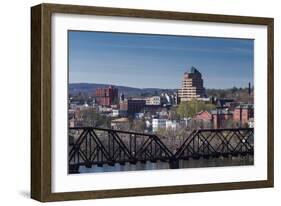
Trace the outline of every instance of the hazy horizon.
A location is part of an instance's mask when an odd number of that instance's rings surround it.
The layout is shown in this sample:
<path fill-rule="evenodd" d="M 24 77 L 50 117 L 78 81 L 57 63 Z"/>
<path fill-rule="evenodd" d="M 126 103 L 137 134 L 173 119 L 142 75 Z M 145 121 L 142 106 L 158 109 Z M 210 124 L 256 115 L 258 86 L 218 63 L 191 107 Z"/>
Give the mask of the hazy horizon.
<path fill-rule="evenodd" d="M 105 83 L 96 83 L 92 82 L 94 83 L 84 82 L 75 82 L 73 83 L 74 82 L 68 84 L 99 84 L 108 85 L 120 87 L 127 87 L 139 89 L 160 89 L 167 90 L 165 89 L 170 90 L 177 90 L 182 88 L 167 88 L 151 87 L 135 87 L 124 85 L 109 84 Z M 224 88 L 209 88 L 203 87 L 206 89 L 212 89 L 221 90 L 219 89 L 224 90 L 231 89 L 235 87 L 239 89 L 240 88 L 244 89 L 249 87 L 248 86 L 248 85 L 244 87 L 232 86 L 234 87 Z M 251 84 L 251 88 L 252 88 L 255 86 Z"/>

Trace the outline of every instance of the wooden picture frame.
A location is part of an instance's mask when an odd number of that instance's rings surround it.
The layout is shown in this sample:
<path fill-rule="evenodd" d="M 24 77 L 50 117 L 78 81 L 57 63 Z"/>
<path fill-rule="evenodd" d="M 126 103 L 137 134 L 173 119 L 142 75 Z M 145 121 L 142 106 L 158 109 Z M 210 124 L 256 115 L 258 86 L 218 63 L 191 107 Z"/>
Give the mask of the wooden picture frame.
<path fill-rule="evenodd" d="M 273 140 L 274 130 L 274 104 L 273 59 L 273 51 L 274 21 L 272 18 L 250 17 L 207 14 L 145 10 L 113 8 L 98 7 L 69 5 L 47 4 L 41 4 L 31 8 L 31 198 L 44 202 L 53 201 L 78 200 L 86 199 L 149 195 L 212 191 L 258 188 L 273 187 L 274 181 L 274 144 Z M 199 22 L 214 22 L 239 24 L 262 25 L 267 26 L 267 67 L 268 91 L 267 101 L 268 105 L 267 110 L 268 114 L 267 131 L 267 178 L 266 180 L 208 184 L 180 185 L 181 186 L 172 185 L 168 186 L 125 189 L 118 189 L 56 193 L 52 192 L 51 144 L 51 124 L 52 118 L 51 109 L 51 101 L 52 95 L 51 90 L 52 86 L 51 81 L 51 31 L 52 27 L 51 22 L 51 16 L 55 13 L 59 13 L 83 15 L 90 15 L 155 19 L 173 20 L 177 20 Z"/>

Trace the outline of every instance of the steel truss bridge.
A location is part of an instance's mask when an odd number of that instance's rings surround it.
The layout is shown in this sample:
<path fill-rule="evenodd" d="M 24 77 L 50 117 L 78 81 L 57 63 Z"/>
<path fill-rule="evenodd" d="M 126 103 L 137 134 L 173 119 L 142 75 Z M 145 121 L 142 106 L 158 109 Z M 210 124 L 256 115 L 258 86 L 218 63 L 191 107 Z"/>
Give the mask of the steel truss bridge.
<path fill-rule="evenodd" d="M 100 128 L 90 127 L 73 127 L 69 129 L 69 151 L 68 155 L 69 167 L 69 173 L 77 173 L 80 166 L 84 166 L 90 168 L 94 165 L 101 167 L 105 164 L 112 166 L 116 164 L 125 165 L 126 163 L 135 164 L 138 162 L 145 163 L 148 161 L 153 162 L 161 161 L 168 162 L 171 168 L 179 168 L 179 160 L 198 159 L 203 158 L 237 156 L 253 155 L 254 151 L 253 145 L 254 141 L 254 128 L 248 128 L 214 129 L 202 129 L 194 130 L 185 137 L 179 140 L 174 138 L 169 144 L 168 137 L 160 137 L 155 134 L 149 134 Z M 176 143 L 179 145 L 172 145 Z"/>

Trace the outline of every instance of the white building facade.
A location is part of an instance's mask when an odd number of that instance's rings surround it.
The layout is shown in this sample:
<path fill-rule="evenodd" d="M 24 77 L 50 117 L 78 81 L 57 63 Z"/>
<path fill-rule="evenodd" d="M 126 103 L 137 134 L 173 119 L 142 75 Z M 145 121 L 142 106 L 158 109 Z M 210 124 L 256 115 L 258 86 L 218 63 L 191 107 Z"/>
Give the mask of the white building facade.
<path fill-rule="evenodd" d="M 146 98 L 146 105 L 161 105 L 161 97 L 159 96 L 154 96 Z"/>
<path fill-rule="evenodd" d="M 166 121 L 168 120 L 164 119 L 152 119 L 152 131 L 155 132 L 160 128 L 166 128 Z"/>

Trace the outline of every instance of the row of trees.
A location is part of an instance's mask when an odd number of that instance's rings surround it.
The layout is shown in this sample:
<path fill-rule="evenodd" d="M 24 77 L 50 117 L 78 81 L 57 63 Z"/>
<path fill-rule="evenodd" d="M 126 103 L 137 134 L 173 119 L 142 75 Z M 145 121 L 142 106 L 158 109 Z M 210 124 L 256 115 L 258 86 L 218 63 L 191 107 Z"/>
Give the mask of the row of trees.
<path fill-rule="evenodd" d="M 178 120 L 181 118 L 191 118 L 199 112 L 205 110 L 210 110 L 215 109 L 215 105 L 196 100 L 190 100 L 192 101 L 185 102 L 181 102 L 178 108 L 174 108 L 169 111 L 169 118 L 174 120 Z M 83 125 L 87 126 L 104 127 L 110 127 L 111 119 L 111 118 L 104 115 L 98 113 L 95 109 L 91 108 L 87 108 L 89 109 L 82 110 L 80 114 L 82 119 L 83 119 Z M 146 128 L 144 120 L 129 118 L 129 129 L 131 129 L 139 131 L 142 131 Z"/>
<path fill-rule="evenodd" d="M 103 115 L 99 113 L 94 109 L 92 108 L 87 108 L 89 109 L 85 109 L 80 112 L 80 118 L 82 121 L 82 125 L 85 126 L 102 127 L 107 128 L 111 128 L 111 122 L 112 118 L 105 115 Z M 131 130 L 139 132 L 143 132 L 146 128 L 145 122 L 144 119 L 138 119 L 128 118 L 128 124 L 125 123 L 122 127 L 118 128 L 124 130 Z"/>
<path fill-rule="evenodd" d="M 242 102 L 253 103 L 254 99 L 254 87 L 250 88 L 246 87 L 245 88 L 241 88 L 233 87 L 234 88 L 224 89 L 206 89 L 206 92 L 208 97 L 223 98 L 227 98 L 234 99 L 239 102 Z"/>
<path fill-rule="evenodd" d="M 83 126 L 103 127 L 105 127 L 110 128 L 111 118 L 104 115 L 99 114 L 96 110 L 92 108 L 88 108 L 81 111 L 81 114 L 80 114 L 83 121 Z"/>

